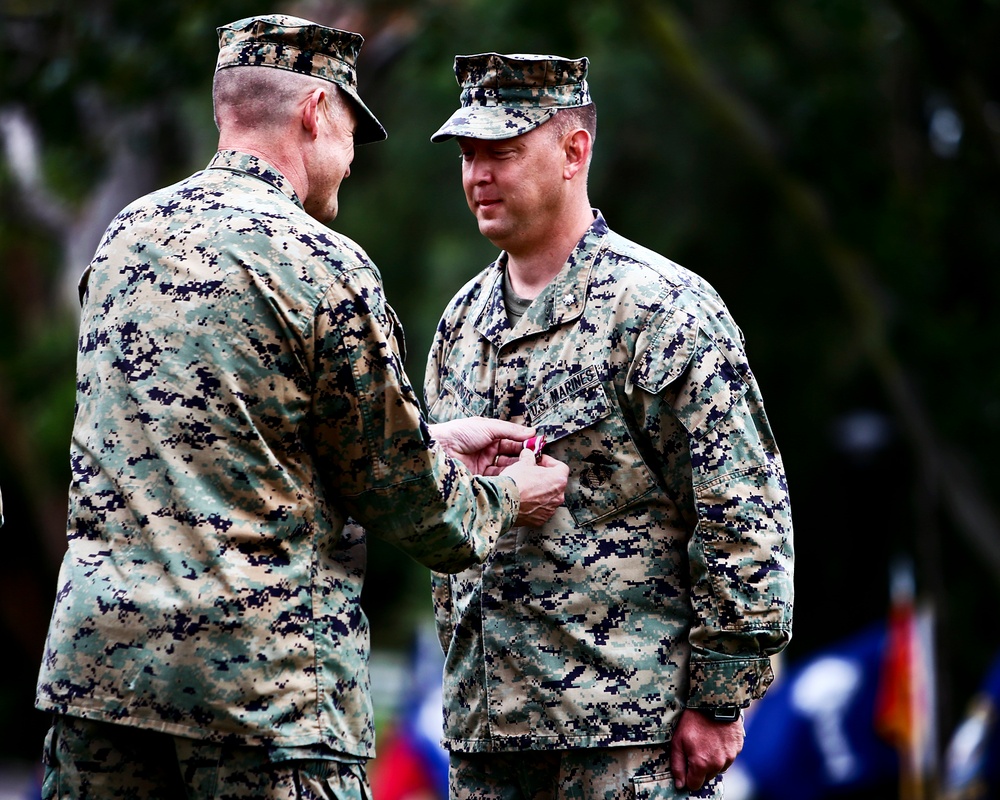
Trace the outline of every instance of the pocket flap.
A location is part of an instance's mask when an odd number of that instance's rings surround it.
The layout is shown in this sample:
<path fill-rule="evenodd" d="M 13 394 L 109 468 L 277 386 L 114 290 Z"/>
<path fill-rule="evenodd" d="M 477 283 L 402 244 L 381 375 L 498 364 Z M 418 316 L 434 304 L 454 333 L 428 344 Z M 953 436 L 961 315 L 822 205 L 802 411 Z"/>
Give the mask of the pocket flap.
<path fill-rule="evenodd" d="M 436 422 L 442 422 L 464 416 L 489 416 L 490 401 L 463 382 L 459 376 L 450 371 L 443 377 L 440 384 L 437 398 L 430 410 L 430 418 Z M 448 409 L 448 415 L 442 416 L 443 409 Z"/>
<path fill-rule="evenodd" d="M 592 365 L 546 390 L 526 407 L 526 422 L 547 438 L 546 452 L 570 466 L 570 474 L 566 492 L 566 505 L 578 526 L 590 524 L 619 512 L 654 489 L 655 484 L 621 418 L 601 381 L 597 368 Z"/>
<path fill-rule="evenodd" d="M 525 417 L 526 424 L 536 428 L 537 432 L 544 435 L 550 443 L 592 426 L 609 415 L 612 411 L 600 381 L 596 367 L 590 366 L 551 388 L 527 407 Z"/>

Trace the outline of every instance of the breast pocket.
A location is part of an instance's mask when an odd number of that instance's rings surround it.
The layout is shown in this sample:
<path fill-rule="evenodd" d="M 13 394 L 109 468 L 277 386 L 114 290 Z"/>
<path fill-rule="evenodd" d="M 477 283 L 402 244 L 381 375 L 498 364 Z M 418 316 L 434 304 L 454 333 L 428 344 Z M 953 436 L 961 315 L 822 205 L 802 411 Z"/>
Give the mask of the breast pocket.
<path fill-rule="evenodd" d="M 583 526 L 616 514 L 655 489 L 655 480 L 644 462 L 615 406 L 610 401 L 595 369 L 591 367 L 550 389 L 527 408 L 526 421 L 549 441 L 544 452 L 570 465 L 570 475 L 566 493 L 566 505 L 578 526 Z"/>

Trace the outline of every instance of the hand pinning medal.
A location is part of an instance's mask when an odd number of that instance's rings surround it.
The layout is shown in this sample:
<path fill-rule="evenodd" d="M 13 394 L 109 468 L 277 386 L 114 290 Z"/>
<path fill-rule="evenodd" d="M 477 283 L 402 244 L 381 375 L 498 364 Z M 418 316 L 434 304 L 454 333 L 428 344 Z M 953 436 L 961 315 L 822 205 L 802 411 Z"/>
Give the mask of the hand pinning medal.
<path fill-rule="evenodd" d="M 531 437 L 524 441 L 524 448 L 530 450 L 534 453 L 536 462 L 540 462 L 542 454 L 542 450 L 546 444 L 546 439 L 543 434 Z"/>

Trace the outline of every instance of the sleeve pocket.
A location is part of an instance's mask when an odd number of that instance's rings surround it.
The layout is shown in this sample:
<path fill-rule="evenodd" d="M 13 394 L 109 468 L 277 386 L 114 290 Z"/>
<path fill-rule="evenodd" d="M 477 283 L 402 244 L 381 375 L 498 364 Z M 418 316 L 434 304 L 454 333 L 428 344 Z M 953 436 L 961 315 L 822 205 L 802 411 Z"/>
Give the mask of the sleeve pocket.
<path fill-rule="evenodd" d="M 698 330 L 696 322 L 687 315 L 672 308 L 666 318 L 644 346 L 638 350 L 629 378 L 631 382 L 651 394 L 659 394 L 669 385 L 678 379 L 692 358 L 694 345 Z"/>
<path fill-rule="evenodd" d="M 676 417 L 692 438 L 699 439 L 708 433 L 746 393 L 748 386 L 738 365 L 734 365 L 712 337 L 691 318 L 677 312 L 671 314 L 636 359 L 629 378 L 636 386 L 652 394 L 663 393 L 669 397 Z"/>

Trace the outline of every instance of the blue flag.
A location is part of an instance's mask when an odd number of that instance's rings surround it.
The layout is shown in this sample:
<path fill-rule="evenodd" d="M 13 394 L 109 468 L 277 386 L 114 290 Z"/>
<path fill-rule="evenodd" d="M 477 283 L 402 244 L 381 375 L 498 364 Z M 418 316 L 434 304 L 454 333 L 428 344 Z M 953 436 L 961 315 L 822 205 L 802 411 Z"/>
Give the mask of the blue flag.
<path fill-rule="evenodd" d="M 966 716 L 953 735 L 946 752 L 943 784 L 947 800 L 989 800 L 1000 797 L 1000 654 L 995 659 L 980 690 L 972 699 Z"/>
<path fill-rule="evenodd" d="M 746 746 L 725 778 L 727 800 L 819 800 L 853 788 L 871 787 L 897 778 L 900 763 L 896 749 L 876 733 L 874 722 L 877 692 L 887 638 L 887 627 L 882 623 L 808 659 L 785 668 L 766 696 L 754 704 L 746 718 Z"/>

